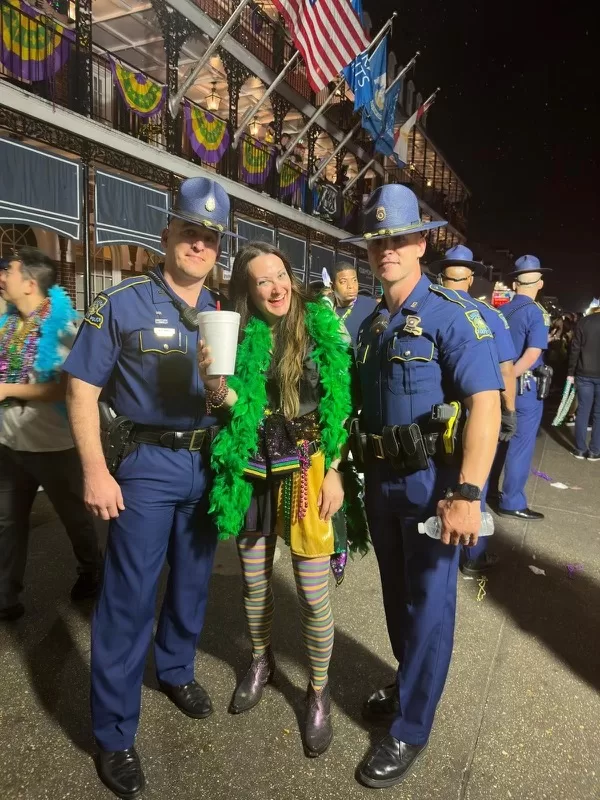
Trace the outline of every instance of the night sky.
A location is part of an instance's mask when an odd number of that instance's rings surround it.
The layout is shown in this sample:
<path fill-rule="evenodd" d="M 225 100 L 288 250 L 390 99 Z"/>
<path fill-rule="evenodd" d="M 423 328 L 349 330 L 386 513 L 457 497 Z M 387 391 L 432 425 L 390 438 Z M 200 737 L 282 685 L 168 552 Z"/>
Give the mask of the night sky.
<path fill-rule="evenodd" d="M 371 14 L 374 34 L 395 9 L 399 12 L 394 24 L 393 47 L 400 64 L 406 63 L 418 49 L 422 53 L 411 76 L 424 99 L 439 85 L 442 89 L 428 115 L 427 130 L 473 194 L 468 237 L 491 246 L 510 249 L 515 254 L 533 253 L 555 271 L 546 280 L 546 293 L 558 296 L 566 309 L 583 310 L 593 296 L 600 296 L 600 216 L 599 212 L 600 160 L 600 108 L 598 86 L 598 58 L 591 53 L 598 42 L 591 20 L 579 4 L 572 3 L 573 15 L 552 15 L 552 5 L 538 1 L 524 2 L 484 3 L 474 0 L 443 4 L 436 0 L 363 0 L 364 9 Z"/>

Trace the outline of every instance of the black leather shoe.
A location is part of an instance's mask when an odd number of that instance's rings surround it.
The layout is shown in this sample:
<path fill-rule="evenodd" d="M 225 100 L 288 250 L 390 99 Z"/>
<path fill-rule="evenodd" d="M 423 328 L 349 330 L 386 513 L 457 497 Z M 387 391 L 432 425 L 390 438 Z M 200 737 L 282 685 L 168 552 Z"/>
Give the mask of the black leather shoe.
<path fill-rule="evenodd" d="M 498 555 L 485 552 L 481 557 L 467 560 L 460 568 L 461 572 L 465 575 L 474 577 L 488 572 L 494 568 L 500 560 Z"/>
<path fill-rule="evenodd" d="M 426 748 L 427 744 L 418 746 L 408 744 L 400 741 L 388 734 L 384 739 L 372 748 L 360 767 L 358 773 L 359 780 L 366 786 L 372 788 L 386 788 L 401 782 L 406 776 Z"/>
<path fill-rule="evenodd" d="M 374 692 L 367 700 L 363 706 L 363 716 L 367 719 L 383 724 L 390 724 L 398 714 L 400 706 L 397 684 L 395 683 Z"/>
<path fill-rule="evenodd" d="M 203 687 L 194 680 L 188 684 L 176 686 L 159 681 L 159 685 L 162 692 L 166 694 L 181 711 L 188 716 L 195 719 L 203 719 L 209 716 L 213 711 L 212 703 L 208 694 Z"/>
<path fill-rule="evenodd" d="M 20 618 L 24 615 L 25 611 L 23 604 L 19 603 L 15 603 L 17 604 L 0 609 L 0 621 L 14 621 Z"/>
<path fill-rule="evenodd" d="M 317 757 L 327 750 L 333 738 L 333 732 L 331 720 L 330 699 L 329 686 L 327 682 L 318 692 L 310 683 L 307 689 L 306 700 L 306 712 L 303 742 L 306 755 L 312 758 Z"/>
<path fill-rule="evenodd" d="M 72 602 L 79 602 L 88 599 L 95 598 L 99 590 L 100 584 L 100 578 L 97 572 L 86 572 L 80 574 L 77 580 L 73 586 L 70 594 Z"/>
<path fill-rule="evenodd" d="M 236 688 L 229 707 L 229 713 L 238 714 L 248 711 L 259 703 L 262 697 L 264 688 L 273 678 L 275 663 L 270 647 L 264 654 L 253 660 L 248 671 Z"/>
<path fill-rule="evenodd" d="M 115 751 L 100 751 L 97 757 L 97 766 L 98 774 L 103 783 L 118 797 L 128 800 L 139 797 L 145 786 L 144 776 L 137 752 L 134 747 L 125 750 Z"/>
<path fill-rule="evenodd" d="M 532 521 L 541 520 L 545 519 L 544 514 L 532 510 L 528 508 L 517 510 L 505 510 L 498 508 L 497 512 L 498 516 L 522 519 Z"/>

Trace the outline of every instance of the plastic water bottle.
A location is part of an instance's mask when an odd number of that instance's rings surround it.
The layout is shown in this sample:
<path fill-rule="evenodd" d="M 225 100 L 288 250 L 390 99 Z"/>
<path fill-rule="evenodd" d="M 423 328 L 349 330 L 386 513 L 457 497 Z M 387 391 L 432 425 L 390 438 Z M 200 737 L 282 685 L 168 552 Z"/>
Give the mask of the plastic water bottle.
<path fill-rule="evenodd" d="M 442 527 L 441 519 L 437 516 L 432 516 L 424 522 L 418 523 L 418 533 L 422 534 L 426 534 L 433 539 L 440 539 Z M 494 532 L 494 523 L 492 515 L 488 512 L 484 512 L 481 516 L 481 526 L 478 536 L 491 536 Z"/>

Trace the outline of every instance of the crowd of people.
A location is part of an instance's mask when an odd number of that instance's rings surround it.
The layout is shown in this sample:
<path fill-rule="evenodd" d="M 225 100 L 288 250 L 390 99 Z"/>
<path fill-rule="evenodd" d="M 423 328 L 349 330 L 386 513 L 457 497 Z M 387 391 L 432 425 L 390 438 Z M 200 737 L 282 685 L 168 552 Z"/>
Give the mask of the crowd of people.
<path fill-rule="evenodd" d="M 536 521 L 544 516 L 528 507 L 525 488 L 551 376 L 543 352 L 568 335 L 567 322 L 554 326 L 537 300 L 546 270 L 534 255 L 518 258 L 513 275 L 515 296 L 502 312 L 468 295 L 481 266 L 464 244 L 453 248 L 435 265 L 436 283 L 421 270 L 429 230 L 446 223 L 421 221 L 418 199 L 408 187 L 391 183 L 375 190 L 365 206 L 362 234 L 346 241 L 365 245 L 370 266 L 384 293 L 380 301 L 359 294 L 355 266 L 343 261 L 309 293 L 298 283 L 286 254 L 268 243 L 239 243 L 226 299 L 205 287 L 228 231 L 229 197 L 217 181 L 195 177 L 182 182 L 163 234 L 164 264 L 103 291 L 90 306 L 74 340 L 72 303 L 57 284 L 53 263 L 37 250 L 23 248 L 0 271 L 0 293 L 10 306 L 0 324 L 0 620 L 11 622 L 26 613 L 20 600 L 26 558 L 28 519 L 37 487 L 42 484 L 70 536 L 80 573 L 72 593 L 74 601 L 97 594 L 91 634 L 91 711 L 99 777 L 120 798 L 136 798 L 146 783 L 136 745 L 145 659 L 152 639 L 159 578 L 166 561 L 171 568 L 153 643 L 158 685 L 183 714 L 201 720 L 214 711 L 208 690 L 195 680 L 196 643 L 203 627 L 217 538 L 236 540 L 242 572 L 241 592 L 251 648 L 247 671 L 233 689 L 229 712 L 240 715 L 258 704 L 276 669 L 277 642 L 271 642 L 273 561 L 278 536 L 289 546 L 309 675 L 301 734 L 307 757 L 325 753 L 334 735 L 328 673 L 335 639 L 328 576 L 342 583 L 348 552 L 374 550 L 379 566 L 387 628 L 398 667 L 397 680 L 365 698 L 364 716 L 390 728 L 358 767 L 359 781 L 379 789 L 401 782 L 426 748 L 452 656 L 458 570 L 474 576 L 493 568 L 497 560 L 478 537 L 487 500 L 501 516 Z M 597 351 L 599 313 L 576 324 L 564 376 L 577 383 L 580 414 L 600 416 L 600 368 Z M 196 312 L 230 308 L 239 314 L 240 330 L 235 375 L 212 375 L 212 349 L 200 339 Z M 101 559 L 91 516 L 110 521 L 106 551 Z M 591 460 L 600 453 L 600 424 L 588 442 L 578 438 L 577 449 Z M 439 539 L 418 533 L 419 522 L 438 516 Z"/>

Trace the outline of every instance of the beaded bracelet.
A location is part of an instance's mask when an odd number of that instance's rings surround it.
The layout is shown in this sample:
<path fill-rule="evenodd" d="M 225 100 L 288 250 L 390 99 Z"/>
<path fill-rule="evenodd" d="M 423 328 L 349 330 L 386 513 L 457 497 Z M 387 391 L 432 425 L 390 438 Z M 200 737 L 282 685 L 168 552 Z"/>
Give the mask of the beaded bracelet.
<path fill-rule="evenodd" d="M 218 389 L 213 391 L 205 387 L 205 401 L 207 414 L 210 414 L 213 409 L 221 408 L 224 404 L 228 394 L 229 390 L 224 376 L 221 375 Z"/>

